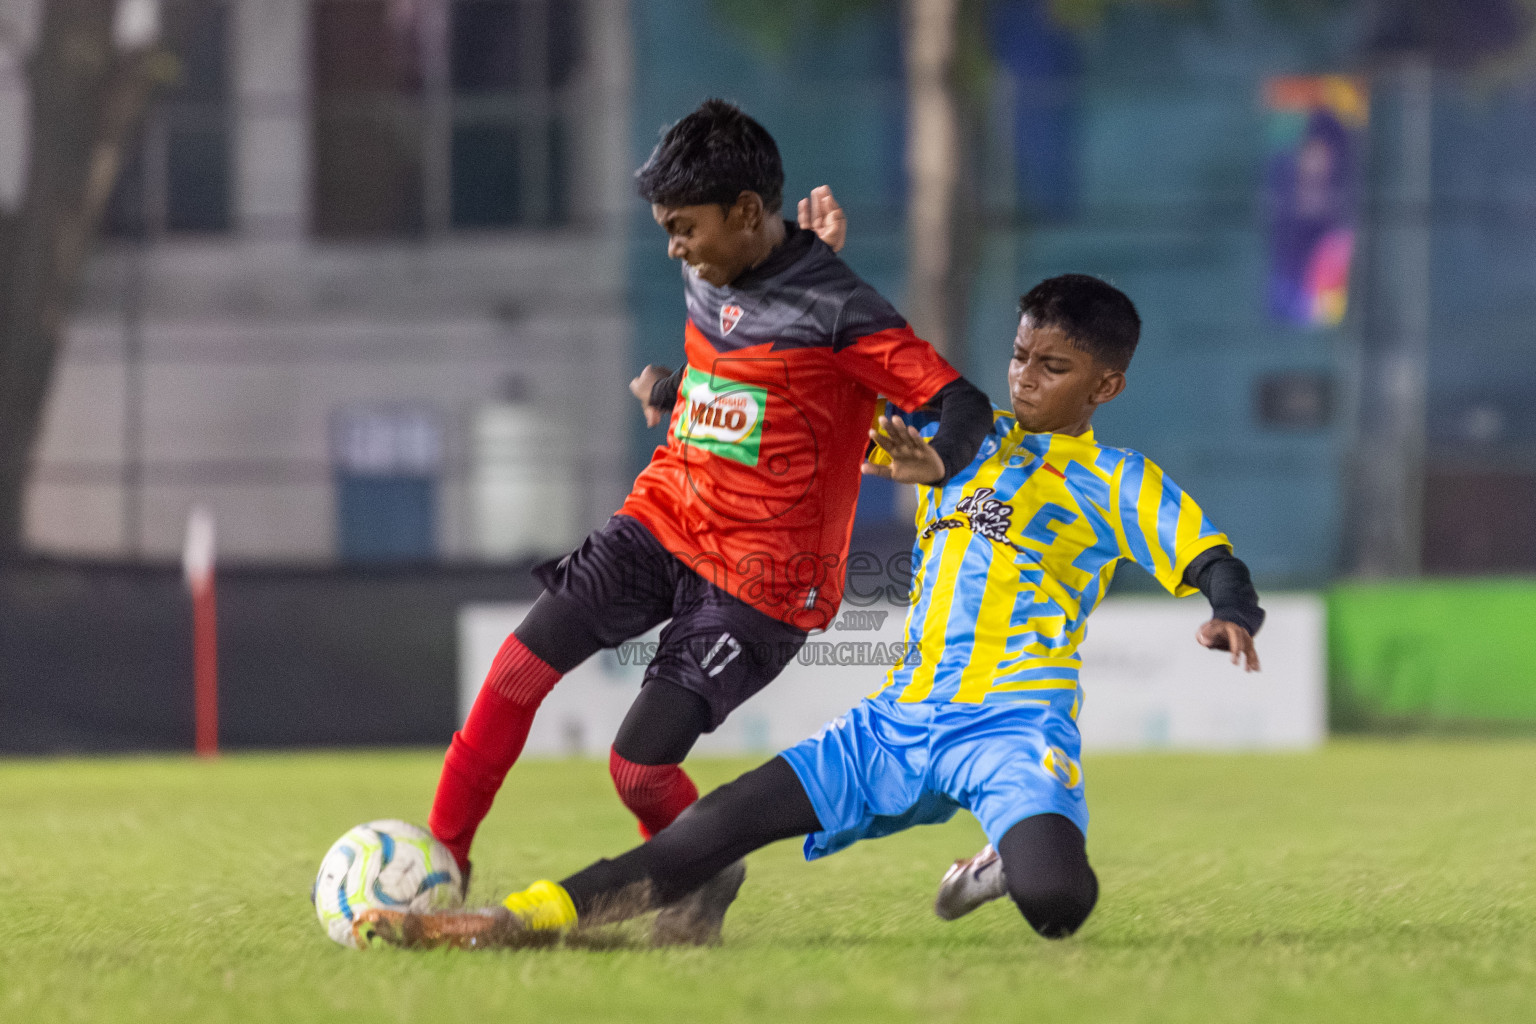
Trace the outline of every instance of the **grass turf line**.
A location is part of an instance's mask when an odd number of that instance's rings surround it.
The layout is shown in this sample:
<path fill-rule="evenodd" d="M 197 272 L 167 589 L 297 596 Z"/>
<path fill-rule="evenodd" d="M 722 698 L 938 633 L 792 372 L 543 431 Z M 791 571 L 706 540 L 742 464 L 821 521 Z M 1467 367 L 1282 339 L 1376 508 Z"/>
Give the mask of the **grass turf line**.
<path fill-rule="evenodd" d="M 1137 1021 L 1503 1021 L 1529 1019 L 1536 986 L 1536 743 L 1349 741 L 1315 754 L 1282 756 L 1108 756 L 1089 759 L 1090 853 L 1104 888 L 1098 909 L 1078 937 L 1059 944 L 1038 940 L 1003 902 L 947 925 L 928 909 L 941 869 L 983 842 L 970 818 L 858 846 L 808 866 L 790 842 L 752 856 L 746 885 L 718 949 L 458 953 L 344 950 L 325 939 L 306 898 L 322 852 L 350 825 L 379 816 L 424 820 L 440 752 L 231 756 L 215 763 L 163 758 L 0 762 L 0 1021 L 122 1022 L 325 1021 L 628 1020 L 776 1021 L 790 1019 Z M 476 845 L 476 894 L 484 901 L 543 876 L 558 877 L 636 841 L 633 823 L 614 797 L 602 763 L 530 761 L 514 770 Z M 750 762 L 703 761 L 690 766 L 704 789 L 730 779 Z"/>

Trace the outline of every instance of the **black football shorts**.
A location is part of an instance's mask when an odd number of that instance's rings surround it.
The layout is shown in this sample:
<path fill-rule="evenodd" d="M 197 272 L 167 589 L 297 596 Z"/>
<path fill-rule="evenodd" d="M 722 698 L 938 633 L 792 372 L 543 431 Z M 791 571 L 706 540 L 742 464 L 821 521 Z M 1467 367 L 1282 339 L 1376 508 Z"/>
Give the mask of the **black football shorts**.
<path fill-rule="evenodd" d="M 568 556 L 534 569 L 546 591 L 517 633 L 526 645 L 563 671 L 601 648 L 613 648 L 671 619 L 661 631 L 658 651 L 646 670 L 645 683 L 659 679 L 690 689 L 706 701 L 710 710 L 709 732 L 715 730 L 732 711 L 773 680 L 798 653 L 808 634 L 753 607 L 700 576 L 670 552 L 635 518 L 617 514 Z"/>

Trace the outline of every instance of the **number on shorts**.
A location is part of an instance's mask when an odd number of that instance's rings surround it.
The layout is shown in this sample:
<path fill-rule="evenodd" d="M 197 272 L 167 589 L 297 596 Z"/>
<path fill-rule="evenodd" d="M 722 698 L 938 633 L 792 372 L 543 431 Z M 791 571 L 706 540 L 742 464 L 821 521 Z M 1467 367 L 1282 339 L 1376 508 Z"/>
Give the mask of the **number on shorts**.
<path fill-rule="evenodd" d="M 709 668 L 715 658 L 723 649 L 728 648 L 728 652 L 720 662 L 709 670 L 708 674 L 711 678 L 717 676 L 728 664 L 739 656 L 742 650 L 741 644 L 726 631 L 719 638 L 700 663 L 701 668 Z"/>

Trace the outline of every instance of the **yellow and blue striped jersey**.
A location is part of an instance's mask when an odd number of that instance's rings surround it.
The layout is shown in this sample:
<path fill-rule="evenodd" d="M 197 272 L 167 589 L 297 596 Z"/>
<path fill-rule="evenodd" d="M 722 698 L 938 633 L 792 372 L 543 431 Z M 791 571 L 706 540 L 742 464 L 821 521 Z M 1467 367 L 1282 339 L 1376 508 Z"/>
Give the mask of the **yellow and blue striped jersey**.
<path fill-rule="evenodd" d="M 904 703 L 1023 703 L 1058 705 L 1076 716 L 1081 645 L 1089 615 L 1105 594 L 1120 560 L 1135 561 L 1177 597 L 1198 592 L 1182 580 L 1186 568 L 1200 553 L 1231 542 L 1153 462 L 1136 451 L 1100 446 L 1090 431 L 1081 436 L 1027 433 L 1008 412 L 994 411 L 994 425 L 975 459 L 941 488 L 920 487 L 914 553 L 914 599 L 905 622 L 907 657 L 889 671 L 885 685 L 870 697 Z M 932 422 L 920 430 L 930 437 L 938 427 Z"/>

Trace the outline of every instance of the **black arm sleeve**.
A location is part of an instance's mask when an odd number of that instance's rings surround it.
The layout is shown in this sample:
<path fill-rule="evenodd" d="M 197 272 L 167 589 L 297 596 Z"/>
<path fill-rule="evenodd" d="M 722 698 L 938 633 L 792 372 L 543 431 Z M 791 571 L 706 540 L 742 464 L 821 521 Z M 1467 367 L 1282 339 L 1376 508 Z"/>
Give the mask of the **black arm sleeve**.
<path fill-rule="evenodd" d="M 1196 557 L 1187 568 L 1184 577 L 1185 582 L 1198 588 L 1210 602 L 1214 618 L 1240 625 L 1252 635 L 1257 635 L 1265 619 L 1265 613 L 1258 603 L 1259 599 L 1246 564 L 1233 555 L 1230 548 L 1222 546 L 1207 551 Z"/>
<path fill-rule="evenodd" d="M 930 445 L 941 457 L 945 470 L 944 477 L 932 486 L 942 486 L 974 459 L 993 424 L 992 406 L 988 397 L 965 378 L 961 377 L 940 389 L 929 404 L 938 410 L 939 428 Z"/>
<path fill-rule="evenodd" d="M 671 374 L 654 384 L 650 397 L 650 405 L 665 411 L 669 411 L 673 409 L 681 382 L 686 370 L 686 363 Z"/>

